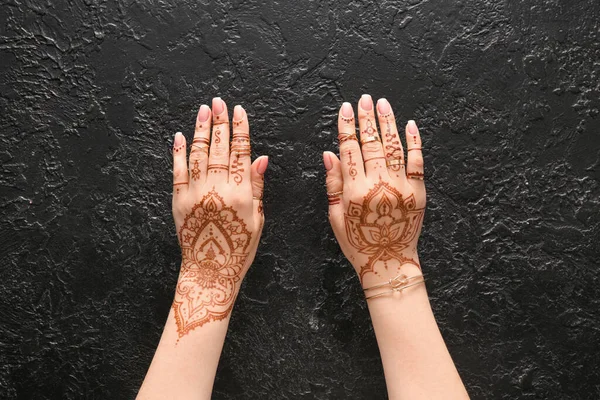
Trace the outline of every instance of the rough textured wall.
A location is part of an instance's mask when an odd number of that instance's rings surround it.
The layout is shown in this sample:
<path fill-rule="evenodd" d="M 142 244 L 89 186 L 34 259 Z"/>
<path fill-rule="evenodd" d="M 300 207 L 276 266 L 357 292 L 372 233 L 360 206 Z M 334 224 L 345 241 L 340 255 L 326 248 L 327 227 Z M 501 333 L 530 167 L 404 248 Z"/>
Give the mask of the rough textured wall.
<path fill-rule="evenodd" d="M 594 0 L 471 1 L 201 1 L 2 0 L 0 20 L 0 189 L 0 398 L 133 398 L 144 376 L 167 316 L 177 276 L 179 256 L 170 210 L 170 149 L 173 132 L 183 130 L 190 139 L 197 108 L 213 96 L 244 105 L 252 119 L 254 153 L 270 155 L 265 202 L 267 221 L 258 256 L 245 280 L 232 319 L 215 386 L 214 399 L 385 399 L 385 381 L 366 306 L 354 271 L 344 259 L 328 226 L 321 151 L 336 148 L 334 126 L 337 109 L 343 100 L 357 101 L 362 92 L 389 99 L 401 122 L 413 117 L 420 124 L 425 148 L 428 206 L 420 248 L 434 311 L 459 370 L 473 399 L 596 399 L 600 397 L 600 211 L 600 43 L 600 3 Z"/>

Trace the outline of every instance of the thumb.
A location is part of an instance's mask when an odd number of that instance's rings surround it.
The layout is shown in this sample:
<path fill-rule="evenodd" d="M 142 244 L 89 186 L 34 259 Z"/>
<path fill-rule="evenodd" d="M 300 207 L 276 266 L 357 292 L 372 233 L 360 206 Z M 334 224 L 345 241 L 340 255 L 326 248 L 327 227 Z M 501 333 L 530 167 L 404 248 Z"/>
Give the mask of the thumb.
<path fill-rule="evenodd" d="M 331 152 L 327 151 L 323 153 L 323 160 L 326 171 L 326 182 L 327 196 L 329 204 L 329 215 L 332 223 L 339 218 L 336 217 L 343 213 L 342 195 L 343 185 L 343 180 L 341 167 L 341 163 L 337 156 Z"/>
<path fill-rule="evenodd" d="M 252 192 L 254 207 L 262 217 L 263 211 L 262 202 L 264 186 L 264 174 L 268 166 L 269 161 L 268 156 L 262 156 L 253 161 L 251 168 L 251 176 Z"/>

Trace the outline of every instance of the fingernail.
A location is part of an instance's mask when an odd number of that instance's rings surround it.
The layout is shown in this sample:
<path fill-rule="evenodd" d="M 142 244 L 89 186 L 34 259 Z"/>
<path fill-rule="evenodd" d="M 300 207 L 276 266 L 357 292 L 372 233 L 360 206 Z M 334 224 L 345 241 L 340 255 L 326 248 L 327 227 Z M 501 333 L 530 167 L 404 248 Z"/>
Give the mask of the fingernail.
<path fill-rule="evenodd" d="M 353 109 L 350 103 L 346 102 L 345 101 L 342 105 L 341 112 L 343 117 L 348 118 L 352 118 L 354 115 Z"/>
<path fill-rule="evenodd" d="M 324 152 L 323 155 L 323 160 L 325 168 L 328 171 L 332 169 L 333 165 L 329 154 L 327 153 L 329 152 Z"/>
<path fill-rule="evenodd" d="M 201 106 L 198 113 L 198 122 L 205 122 L 209 119 L 209 115 L 210 109 L 207 105 L 201 105 Z"/>
<path fill-rule="evenodd" d="M 384 115 L 390 113 L 391 110 L 389 102 L 384 98 L 378 99 L 377 106 L 379 113 Z"/>
<path fill-rule="evenodd" d="M 257 171 L 261 175 L 265 173 L 267 169 L 269 160 L 268 157 L 269 156 L 266 156 L 262 158 L 258 166 Z"/>
<path fill-rule="evenodd" d="M 183 135 L 181 132 L 177 132 L 175 135 L 174 142 L 174 147 L 177 147 L 183 144 Z"/>
<path fill-rule="evenodd" d="M 234 120 L 239 121 L 243 119 L 244 114 L 244 110 L 241 105 L 237 105 L 234 107 L 233 118 Z"/>
<path fill-rule="evenodd" d="M 409 133 L 411 133 L 413 135 L 417 135 L 418 133 L 418 129 L 416 124 L 414 120 L 409 120 L 408 123 L 408 127 Z"/>
<path fill-rule="evenodd" d="M 363 94 L 360 101 L 361 108 L 366 111 L 368 111 L 372 110 L 373 106 L 373 102 L 371 96 L 367 94 Z"/>
<path fill-rule="evenodd" d="M 224 110 L 224 104 L 223 100 L 219 97 L 215 97 L 212 101 L 212 108 L 215 116 L 220 115 Z"/>

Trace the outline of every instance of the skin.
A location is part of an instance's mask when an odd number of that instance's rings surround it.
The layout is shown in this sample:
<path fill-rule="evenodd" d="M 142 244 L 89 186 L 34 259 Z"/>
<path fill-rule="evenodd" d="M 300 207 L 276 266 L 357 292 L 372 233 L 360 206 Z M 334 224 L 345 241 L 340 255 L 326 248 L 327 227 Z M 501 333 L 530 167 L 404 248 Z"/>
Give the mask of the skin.
<path fill-rule="evenodd" d="M 368 296 L 376 295 L 368 303 L 382 358 L 390 399 L 462 399 L 468 397 L 436 324 L 421 277 L 417 246 L 425 208 L 425 188 L 423 180 L 415 179 L 424 176 L 420 135 L 413 120 L 406 127 L 408 154 L 405 168 L 403 151 L 389 103 L 384 98 L 378 102 L 377 118 L 383 131 L 383 144 L 373 138 L 378 136 L 375 110 L 370 96 L 363 96 L 358 107 L 359 137 L 369 142 L 362 145 L 353 137 L 356 128 L 354 113 L 349 103 L 344 103 L 338 116 L 341 160 L 331 152 L 324 152 L 331 225 L 344 253 L 354 267 L 365 289 L 391 281 L 403 291 L 390 293 L 390 284 L 366 291 Z M 173 213 L 182 252 L 182 263 L 172 307 L 154 358 L 138 395 L 138 399 L 209 399 L 232 309 L 242 281 L 255 256 L 264 221 L 262 203 L 263 181 L 269 158 L 260 156 L 251 164 L 248 117 L 241 106 L 236 105 L 230 125 L 226 105 L 220 98 L 214 98 L 211 109 L 204 105 L 199 110 L 188 160 L 185 139 L 180 132 L 175 135 L 173 153 Z M 393 280 L 403 273 L 406 280 Z"/>
<path fill-rule="evenodd" d="M 232 123 L 229 123 L 226 103 L 219 98 L 213 98 L 212 109 L 203 104 L 198 113 L 194 136 L 188 161 L 185 138 L 180 132 L 174 137 L 173 160 L 173 213 L 182 252 L 182 263 L 173 304 L 154 358 L 138 395 L 137 399 L 210 399 L 216 371 L 232 309 L 242 281 L 255 256 L 264 221 L 262 209 L 263 178 L 269 159 L 263 155 L 251 163 L 248 118 L 244 109 L 239 105 L 234 108 Z"/>
<path fill-rule="evenodd" d="M 374 105 L 371 96 L 363 95 L 359 101 L 357 119 L 350 103 L 344 103 L 339 111 L 338 126 L 340 142 L 340 158 L 330 151 L 323 154 L 329 203 L 329 217 L 332 228 L 343 252 L 355 269 L 365 290 L 384 283 L 382 287 L 364 291 L 367 296 L 380 295 L 367 300 L 383 363 L 389 399 L 469 399 L 468 395 L 446 347 L 432 312 L 424 284 L 416 284 L 401 291 L 393 292 L 390 282 L 400 287 L 423 280 L 417 248 L 426 202 L 425 184 L 422 178 L 424 173 L 420 133 L 414 121 L 409 121 L 405 129 L 407 157 L 402 146 L 391 106 L 387 100 L 381 99 Z M 347 137 L 356 131 L 356 120 L 358 120 L 359 138 L 368 141 L 364 144 Z M 376 119 L 381 130 L 381 141 L 367 139 L 377 135 Z M 400 275 L 411 278 L 405 281 L 393 279 Z"/>

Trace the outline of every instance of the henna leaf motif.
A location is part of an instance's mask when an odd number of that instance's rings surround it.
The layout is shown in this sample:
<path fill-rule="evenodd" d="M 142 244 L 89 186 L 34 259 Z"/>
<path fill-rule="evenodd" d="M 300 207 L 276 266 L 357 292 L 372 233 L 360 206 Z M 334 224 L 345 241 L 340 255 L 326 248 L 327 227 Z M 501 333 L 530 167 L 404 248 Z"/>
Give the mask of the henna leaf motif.
<path fill-rule="evenodd" d="M 173 305 L 178 331 L 180 337 L 210 321 L 217 321 L 226 318 L 232 309 L 235 296 L 236 284 L 240 279 L 248 253 L 247 249 L 252 235 L 247 229 L 244 221 L 239 218 L 235 210 L 226 206 L 222 198 L 213 189 L 192 210 L 186 217 L 179 233 L 182 246 L 183 265 L 180 279 L 176 290 L 176 298 Z"/>

